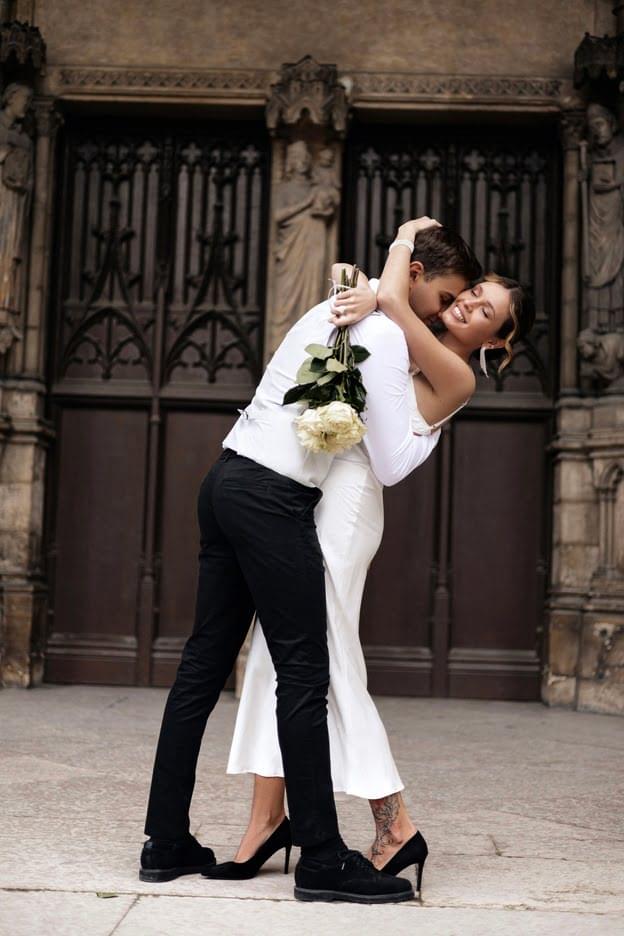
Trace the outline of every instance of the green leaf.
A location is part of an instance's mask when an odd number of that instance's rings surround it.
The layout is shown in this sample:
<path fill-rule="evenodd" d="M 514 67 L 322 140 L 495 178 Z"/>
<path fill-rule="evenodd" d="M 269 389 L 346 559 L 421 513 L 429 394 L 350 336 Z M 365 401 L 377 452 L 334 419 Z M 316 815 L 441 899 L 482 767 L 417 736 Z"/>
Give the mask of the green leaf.
<path fill-rule="evenodd" d="M 296 380 L 299 385 L 313 383 L 318 378 L 318 372 L 313 371 L 310 365 L 310 362 L 306 360 L 299 368 L 296 375 Z"/>
<path fill-rule="evenodd" d="M 355 363 L 359 364 L 365 360 L 370 356 L 370 352 L 363 346 L 353 345 L 351 348 L 355 362 Z"/>
<path fill-rule="evenodd" d="M 337 375 L 333 373 L 329 373 L 320 377 L 316 382 L 317 386 L 323 386 L 335 380 Z"/>
<path fill-rule="evenodd" d="M 336 359 L 332 357 L 327 360 L 326 364 L 327 372 L 340 373 L 347 371 L 346 365 Z"/>
<path fill-rule="evenodd" d="M 307 359 L 311 371 L 316 374 L 321 374 L 325 373 L 326 369 L 326 365 L 325 361 L 317 358 L 309 358 Z"/>
<path fill-rule="evenodd" d="M 107 892 L 96 892 L 96 896 L 99 898 L 107 899 L 111 898 L 115 898 L 119 896 L 117 893 Z"/>
<path fill-rule="evenodd" d="M 307 392 L 312 385 L 311 383 L 307 385 L 301 385 L 295 386 L 289 389 L 284 396 L 282 405 L 286 405 L 297 402 L 301 399 L 305 397 Z"/>
<path fill-rule="evenodd" d="M 305 349 L 306 352 L 314 358 L 325 360 L 331 356 L 333 352 L 332 349 L 326 346 L 322 346 L 317 344 L 310 344 Z"/>

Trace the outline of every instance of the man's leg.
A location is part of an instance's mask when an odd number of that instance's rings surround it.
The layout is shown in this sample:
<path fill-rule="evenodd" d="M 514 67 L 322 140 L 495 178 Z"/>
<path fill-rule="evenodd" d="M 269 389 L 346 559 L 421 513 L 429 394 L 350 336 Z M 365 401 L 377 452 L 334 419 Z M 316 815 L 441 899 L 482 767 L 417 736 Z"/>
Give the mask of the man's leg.
<path fill-rule="evenodd" d="M 146 834 L 154 838 L 173 841 L 183 839 L 189 830 L 189 809 L 195 781 L 195 769 L 206 722 L 232 669 L 253 615 L 253 602 L 233 551 L 215 519 L 212 502 L 214 487 L 218 482 L 224 463 L 221 458 L 205 478 L 199 493 L 198 510 L 200 529 L 200 548 L 195 621 L 193 631 L 184 648 L 180 665 L 166 704 L 156 755 L 145 828 Z"/>
<path fill-rule="evenodd" d="M 234 547 L 265 633 L 277 674 L 277 717 L 294 843 L 306 848 L 318 846 L 325 842 L 340 843 L 331 777 L 326 698 L 329 681 L 323 560 L 314 524 L 314 509 L 322 493 L 317 489 L 305 487 L 243 458 L 235 458 L 228 463 L 228 472 L 215 500 L 217 519 Z"/>

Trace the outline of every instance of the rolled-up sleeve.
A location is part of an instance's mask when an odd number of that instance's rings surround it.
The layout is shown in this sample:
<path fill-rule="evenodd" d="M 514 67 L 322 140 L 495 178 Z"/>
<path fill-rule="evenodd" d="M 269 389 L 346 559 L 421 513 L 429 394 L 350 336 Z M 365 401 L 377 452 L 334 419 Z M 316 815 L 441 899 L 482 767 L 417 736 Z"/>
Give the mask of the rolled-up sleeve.
<path fill-rule="evenodd" d="M 428 458 L 439 440 L 440 430 L 425 436 L 414 435 L 411 429 L 409 401 L 409 357 L 406 343 L 402 331 L 379 313 L 368 318 L 369 327 L 352 336 L 353 343 L 360 342 L 370 351 L 370 356 L 361 366 L 362 376 L 367 393 L 366 408 L 363 417 L 367 430 L 363 442 L 376 477 L 384 486 L 391 486 L 401 481 Z M 355 325 L 353 332 L 360 329 Z"/>

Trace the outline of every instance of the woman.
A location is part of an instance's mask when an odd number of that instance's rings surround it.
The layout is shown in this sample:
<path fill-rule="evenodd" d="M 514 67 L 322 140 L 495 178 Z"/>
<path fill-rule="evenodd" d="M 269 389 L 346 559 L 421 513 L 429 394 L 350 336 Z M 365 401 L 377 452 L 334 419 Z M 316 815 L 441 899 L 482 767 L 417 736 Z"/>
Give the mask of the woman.
<path fill-rule="evenodd" d="M 368 567 L 380 543 L 383 529 L 382 486 L 374 475 L 364 450 L 359 445 L 335 457 L 316 514 L 317 530 L 325 562 L 330 672 L 328 719 L 334 789 L 369 799 L 375 823 L 375 838 L 369 854 L 376 867 L 395 874 L 412 864 L 418 867 L 417 890 L 420 886 L 427 845 L 408 814 L 400 794 L 403 786 L 391 754 L 386 733 L 366 686 L 366 670 L 358 633 L 359 612 Z M 477 384 L 469 360 L 475 350 L 505 349 L 502 370 L 512 358 L 512 342 L 529 331 L 533 321 L 532 308 L 516 281 L 491 275 L 464 292 L 440 315 L 447 332 L 438 340 L 415 314 L 409 303 L 410 262 L 415 234 L 435 221 L 420 219 L 401 226 L 381 276 L 376 302 L 404 331 L 414 369 L 411 405 L 412 432 L 423 434 L 439 431 L 439 426 L 469 401 Z M 228 767 L 229 773 L 250 772 L 256 774 L 251 819 L 234 861 L 216 866 L 208 876 L 234 879 L 253 876 L 264 861 L 279 848 L 290 846 L 288 822 L 284 812 L 284 783 L 275 719 L 275 675 L 261 627 L 255 627 Z M 375 301 L 364 278 L 355 290 L 346 290 L 335 302 L 334 324 L 353 324 L 365 316 Z"/>

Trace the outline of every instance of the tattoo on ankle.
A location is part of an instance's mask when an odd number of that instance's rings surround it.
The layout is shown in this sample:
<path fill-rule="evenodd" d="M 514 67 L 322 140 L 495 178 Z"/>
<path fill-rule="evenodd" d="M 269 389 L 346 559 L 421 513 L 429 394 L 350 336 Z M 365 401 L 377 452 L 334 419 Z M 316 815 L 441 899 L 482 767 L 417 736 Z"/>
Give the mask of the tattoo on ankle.
<path fill-rule="evenodd" d="M 377 857 L 382 855 L 385 847 L 396 843 L 395 837 L 391 831 L 391 827 L 398 817 L 400 808 L 399 794 L 397 793 L 376 801 L 371 801 L 371 805 L 376 827 L 376 833 L 374 842 L 372 848 L 372 858 Z"/>

